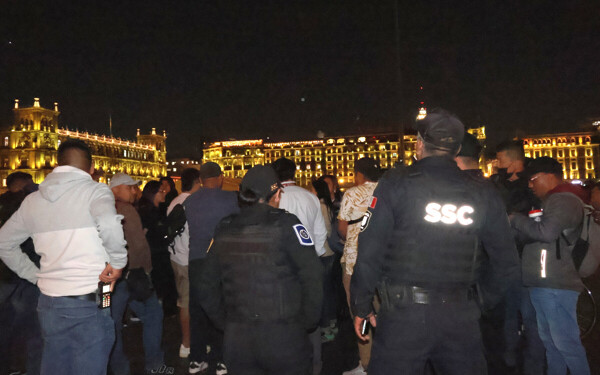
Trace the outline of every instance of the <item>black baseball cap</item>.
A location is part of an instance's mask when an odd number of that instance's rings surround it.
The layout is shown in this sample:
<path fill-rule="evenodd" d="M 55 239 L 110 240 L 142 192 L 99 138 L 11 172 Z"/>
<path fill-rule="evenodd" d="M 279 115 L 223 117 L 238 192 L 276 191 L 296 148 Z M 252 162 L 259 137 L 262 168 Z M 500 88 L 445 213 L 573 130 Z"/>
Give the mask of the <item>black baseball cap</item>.
<path fill-rule="evenodd" d="M 442 109 L 434 109 L 427 114 L 425 118 L 416 122 L 417 131 L 424 141 L 442 150 L 457 151 L 464 137 L 465 129 L 463 123 L 454 115 L 449 112 Z"/>
<path fill-rule="evenodd" d="M 240 185 L 241 191 L 249 190 L 256 194 L 260 198 L 266 198 L 278 189 L 282 187 L 273 168 L 269 166 L 258 165 L 250 169 L 243 178 Z"/>
<path fill-rule="evenodd" d="M 208 162 L 206 163 L 205 163 L 201 166 L 199 171 L 201 179 L 205 179 L 219 176 L 223 173 L 220 167 L 217 163 L 212 162 Z"/>
<path fill-rule="evenodd" d="M 461 148 L 457 156 L 468 157 L 479 161 L 480 154 L 482 149 L 481 145 L 475 136 L 467 132 L 465 132 L 463 140 L 461 144 Z"/>
<path fill-rule="evenodd" d="M 355 172 L 359 172 L 366 176 L 370 181 L 378 181 L 381 175 L 381 171 L 380 167 L 378 163 L 375 159 L 368 157 L 364 157 L 359 159 L 355 162 L 354 168 Z"/>
<path fill-rule="evenodd" d="M 563 168 L 561 164 L 555 159 L 550 157 L 545 156 L 543 157 L 539 157 L 535 159 L 530 160 L 525 170 L 527 176 L 530 177 L 538 173 L 545 173 L 557 175 L 558 177 L 562 178 L 563 174 Z"/>

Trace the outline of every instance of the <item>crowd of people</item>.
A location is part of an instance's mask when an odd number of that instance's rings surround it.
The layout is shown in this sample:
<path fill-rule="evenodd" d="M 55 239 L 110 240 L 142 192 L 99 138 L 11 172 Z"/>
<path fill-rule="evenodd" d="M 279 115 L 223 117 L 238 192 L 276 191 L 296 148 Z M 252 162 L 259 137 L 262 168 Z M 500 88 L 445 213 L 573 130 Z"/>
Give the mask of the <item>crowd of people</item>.
<path fill-rule="evenodd" d="M 0 371 L 26 370 L 28 374 L 130 374 L 130 363 L 123 347 L 124 323 L 129 317 L 143 322 L 144 367 L 150 374 L 166 366 L 162 342 L 164 317 L 177 314 L 181 332 L 180 357 L 189 360 L 189 374 L 321 374 L 323 344 L 336 339 L 344 313 L 350 317 L 357 337 L 359 363 L 343 375 L 380 374 L 519 374 L 584 375 L 590 373 L 576 318 L 576 301 L 584 286 L 571 255 L 578 240 L 587 204 L 600 209 L 600 186 L 585 187 L 564 182 L 561 163 L 549 157 L 526 160 L 520 141 L 507 141 L 497 146 L 497 174 L 487 179 L 479 168 L 481 146 L 455 115 L 438 109 L 417 122 L 416 162 L 382 171 L 377 160 L 367 157 L 354 161 L 354 186 L 341 193 L 335 176 L 326 175 L 314 180 L 307 189 L 295 184 L 296 164 L 284 157 L 267 166 L 255 166 L 246 173 L 237 192 L 223 191 L 224 176 L 218 164 L 210 162 L 182 172 L 180 195 L 170 177 L 142 184 L 123 172 L 113 175 L 108 185 L 93 181 L 92 153 L 84 143 L 74 140 L 64 141 L 58 149 L 58 165 L 38 187 L 27 173 L 15 172 L 7 179 L 8 190 L 0 200 Z M 104 285 L 110 285 L 110 308 L 102 308 Z M 27 353 L 26 364 L 19 363 L 17 353 Z"/>

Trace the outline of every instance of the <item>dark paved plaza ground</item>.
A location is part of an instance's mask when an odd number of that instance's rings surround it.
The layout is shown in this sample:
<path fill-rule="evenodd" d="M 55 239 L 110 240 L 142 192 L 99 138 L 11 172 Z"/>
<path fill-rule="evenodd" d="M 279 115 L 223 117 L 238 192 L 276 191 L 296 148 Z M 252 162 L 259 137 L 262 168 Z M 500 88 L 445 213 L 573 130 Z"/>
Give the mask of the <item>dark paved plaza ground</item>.
<path fill-rule="evenodd" d="M 354 368 L 358 363 L 358 356 L 355 336 L 352 328 L 350 318 L 341 320 L 338 334 L 334 341 L 323 344 L 323 364 L 322 375 L 340 375 L 344 371 Z M 187 374 L 188 360 L 179 358 L 180 333 L 177 316 L 165 317 L 163 343 L 166 365 L 171 368 L 164 370 L 171 370 L 171 374 Z M 132 375 L 143 374 L 143 353 L 141 337 L 141 323 L 133 323 L 123 330 L 126 350 L 131 360 Z M 600 322 L 597 322 L 593 330 L 583 341 L 587 353 L 592 375 L 600 375 Z M 586 283 L 596 297 L 596 302 L 600 309 L 600 274 L 594 278 L 587 280 Z"/>
<path fill-rule="evenodd" d="M 358 355 L 356 347 L 356 339 L 352 329 L 350 319 L 341 322 L 339 333 L 334 341 L 323 344 L 323 364 L 322 375 L 340 375 L 344 371 L 354 368 L 358 363 Z M 178 357 L 180 341 L 180 335 L 177 317 L 170 317 L 165 319 L 164 335 L 163 342 L 166 362 L 173 374 L 187 374 L 188 361 Z M 130 357 L 133 375 L 143 374 L 143 352 L 141 340 L 141 323 L 128 324 L 130 325 L 124 330 L 126 350 Z M 598 323 L 590 335 L 583 340 L 587 351 L 592 375 L 600 375 L 600 323 Z"/>

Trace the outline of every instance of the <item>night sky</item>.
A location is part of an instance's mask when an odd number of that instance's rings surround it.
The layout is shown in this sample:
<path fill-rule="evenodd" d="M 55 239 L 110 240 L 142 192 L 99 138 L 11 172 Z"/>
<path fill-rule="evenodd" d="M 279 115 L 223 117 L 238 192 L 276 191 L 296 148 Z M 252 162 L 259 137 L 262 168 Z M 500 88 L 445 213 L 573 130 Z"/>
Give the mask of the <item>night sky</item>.
<path fill-rule="evenodd" d="M 202 141 L 269 137 L 274 140 L 315 138 L 320 129 L 328 136 L 387 131 L 410 127 L 422 99 L 429 108 L 440 106 L 456 113 L 467 126 L 486 125 L 491 143 L 519 134 L 575 130 L 589 118 L 600 116 L 600 3 L 593 1 L 397 1 L 149 1 L 45 1 L 5 0 L 0 3 L 0 122 L 9 126 L 14 99 L 19 98 L 22 106 L 31 106 L 35 96 L 49 109 L 55 101 L 59 103 L 61 126 L 108 134 L 108 116 L 112 117 L 114 135 L 134 140 L 136 127 L 147 133 L 152 127 L 169 132 L 168 151 L 171 156 L 198 156 Z"/>

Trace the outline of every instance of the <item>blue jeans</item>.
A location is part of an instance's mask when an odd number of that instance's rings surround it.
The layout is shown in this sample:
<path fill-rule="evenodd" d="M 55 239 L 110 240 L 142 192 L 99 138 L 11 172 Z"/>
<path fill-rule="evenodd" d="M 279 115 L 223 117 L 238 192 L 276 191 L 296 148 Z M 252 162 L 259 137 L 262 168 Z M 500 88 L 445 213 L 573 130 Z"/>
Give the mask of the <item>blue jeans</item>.
<path fill-rule="evenodd" d="M 95 302 L 74 299 L 69 297 L 50 297 L 40 293 L 37 309 L 44 343 L 41 368 L 41 375 L 78 375 L 82 374 L 91 375 L 102 375 L 106 374 L 109 355 L 115 338 L 114 333 L 114 326 L 109 309 L 99 309 Z"/>
<path fill-rule="evenodd" d="M 163 310 L 157 299 L 156 293 L 143 302 L 131 299 L 128 290 L 126 280 L 119 280 L 115 286 L 112 296 L 112 304 L 111 311 L 115 326 L 116 341 L 110 357 L 110 367 L 114 375 L 126 375 L 130 373 L 130 368 L 129 361 L 123 350 L 123 341 L 122 334 L 123 326 L 122 321 L 128 304 L 143 324 L 143 344 L 145 356 L 145 366 L 146 370 L 156 369 L 164 364 L 164 354 L 161 348 L 163 321 Z"/>
<path fill-rule="evenodd" d="M 590 371 L 585 350 L 581 342 L 576 315 L 576 303 L 580 293 L 572 290 L 541 288 L 530 288 L 531 299 L 536 311 L 539 335 L 546 349 L 546 355 L 548 368 L 547 375 L 565 375 L 568 367 L 571 375 L 589 375 Z"/>
<path fill-rule="evenodd" d="M 523 350 L 522 356 L 523 364 L 522 373 L 525 375 L 532 375 L 543 374 L 545 362 L 544 353 L 544 346 L 539 336 L 536 316 L 536 312 L 532 304 L 529 291 L 529 288 L 518 285 L 514 285 L 507 291 L 505 299 L 504 336 L 506 348 L 503 356 L 506 366 L 518 368 L 518 354 L 519 350 Z M 519 336 L 519 311 L 521 316 L 524 332 L 524 336 Z"/>

